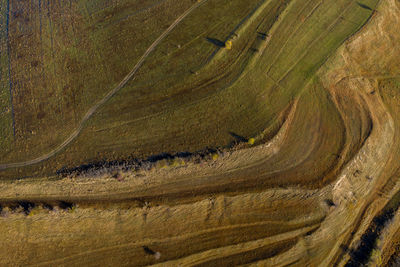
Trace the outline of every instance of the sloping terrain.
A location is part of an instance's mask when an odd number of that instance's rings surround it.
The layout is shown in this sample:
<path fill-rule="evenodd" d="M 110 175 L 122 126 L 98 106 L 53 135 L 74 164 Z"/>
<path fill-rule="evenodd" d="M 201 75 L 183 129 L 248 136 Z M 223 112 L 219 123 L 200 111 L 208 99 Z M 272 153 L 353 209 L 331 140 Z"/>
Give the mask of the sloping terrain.
<path fill-rule="evenodd" d="M 400 170 L 400 33 L 394 25 L 400 25 L 400 5 L 398 1 L 299 0 L 223 1 L 218 0 L 100 1 L 49 1 L 1 1 L 1 34 L 0 149 L 1 265 L 82 266 L 139 266 L 155 264 L 162 266 L 221 266 L 246 265 L 269 266 L 336 266 L 389 265 L 398 262 L 400 238 L 399 210 Z"/>

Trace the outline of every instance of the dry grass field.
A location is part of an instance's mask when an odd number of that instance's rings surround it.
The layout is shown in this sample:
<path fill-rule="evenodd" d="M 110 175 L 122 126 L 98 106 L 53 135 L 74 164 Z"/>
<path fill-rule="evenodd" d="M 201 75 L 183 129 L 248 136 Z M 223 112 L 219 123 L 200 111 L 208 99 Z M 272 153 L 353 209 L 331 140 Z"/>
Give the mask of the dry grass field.
<path fill-rule="evenodd" d="M 230 0 L 108 0 L 88 1 L 0 0 L 0 231 L 0 266 L 240 266 L 398 266 L 400 262 L 400 57 L 400 2 L 396 0 Z"/>

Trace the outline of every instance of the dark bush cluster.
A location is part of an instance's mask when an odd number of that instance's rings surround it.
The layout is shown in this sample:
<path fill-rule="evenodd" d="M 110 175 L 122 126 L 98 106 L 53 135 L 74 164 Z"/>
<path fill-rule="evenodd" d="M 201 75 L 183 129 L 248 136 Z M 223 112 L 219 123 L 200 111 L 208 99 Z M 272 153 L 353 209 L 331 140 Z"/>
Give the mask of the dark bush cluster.
<path fill-rule="evenodd" d="M 151 156 L 146 159 L 139 159 L 131 157 L 130 159 L 124 160 L 105 161 L 105 160 L 81 165 L 77 167 L 70 168 L 66 167 L 57 170 L 57 175 L 64 177 L 96 177 L 107 174 L 117 178 L 116 173 L 132 171 L 149 170 L 155 166 L 157 162 L 164 160 L 168 161 L 172 161 L 176 159 L 180 159 L 186 162 L 190 162 L 199 163 L 210 158 L 213 153 L 221 153 L 221 150 L 213 149 L 206 149 L 195 153 L 187 152 L 181 152 L 174 154 L 164 153 Z"/>
<path fill-rule="evenodd" d="M 60 201 L 53 203 L 36 203 L 29 201 L 17 201 L 19 202 L 2 203 L 0 206 L 0 214 L 4 215 L 5 209 L 10 211 L 13 213 L 17 213 L 21 212 L 25 214 L 26 215 L 30 215 L 33 209 L 37 208 L 41 208 L 48 211 L 54 211 L 55 207 L 61 210 L 69 211 L 74 209 L 76 205 L 73 203 L 65 201 Z"/>
<path fill-rule="evenodd" d="M 398 207 L 396 209 L 390 208 L 374 218 L 371 225 L 365 233 L 361 237 L 360 243 L 357 248 L 349 251 L 351 259 L 347 262 L 346 267 L 352 267 L 365 266 L 370 258 L 372 252 L 375 247 L 376 249 L 376 242 L 387 223 L 393 218 L 395 213 Z"/>

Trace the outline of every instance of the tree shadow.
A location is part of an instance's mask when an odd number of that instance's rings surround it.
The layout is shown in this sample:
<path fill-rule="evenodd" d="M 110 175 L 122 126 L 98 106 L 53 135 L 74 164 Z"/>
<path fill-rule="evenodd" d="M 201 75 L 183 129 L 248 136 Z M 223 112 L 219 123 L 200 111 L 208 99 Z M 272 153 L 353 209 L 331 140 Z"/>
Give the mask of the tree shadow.
<path fill-rule="evenodd" d="M 373 11 L 373 9 L 366 5 L 359 2 L 357 2 L 358 5 L 363 8 L 368 10 Z"/>
<path fill-rule="evenodd" d="M 32 209 L 36 206 L 34 203 L 27 201 L 22 201 L 18 202 L 19 206 L 23 208 L 23 213 L 24 211 L 25 215 L 28 215 Z"/>
<path fill-rule="evenodd" d="M 248 139 L 233 132 L 229 132 L 230 135 L 235 138 L 237 142 L 247 142 L 248 140 Z"/>
<path fill-rule="evenodd" d="M 211 43 L 218 47 L 225 47 L 225 43 L 220 40 L 214 38 L 206 37 L 206 40 Z"/>
<path fill-rule="evenodd" d="M 262 39 L 263 40 L 267 40 L 268 36 L 268 34 L 266 33 L 257 31 L 258 37 Z"/>

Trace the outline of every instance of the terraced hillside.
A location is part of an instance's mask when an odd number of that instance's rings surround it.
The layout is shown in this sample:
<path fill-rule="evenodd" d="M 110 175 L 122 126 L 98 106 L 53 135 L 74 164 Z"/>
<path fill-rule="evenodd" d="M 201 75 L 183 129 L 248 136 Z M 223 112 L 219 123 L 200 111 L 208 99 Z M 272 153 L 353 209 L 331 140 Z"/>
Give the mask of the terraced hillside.
<path fill-rule="evenodd" d="M 269 266 L 394 266 L 400 262 L 400 31 L 400 2 L 396 0 L 231 0 L 97 0 L 44 1 L 38 0 L 1 0 L 0 13 L 0 135 L 0 228 L 2 232 L 0 265 L 83 266 L 140 266 L 153 264 L 163 266 L 227 266 L 246 265 Z"/>

